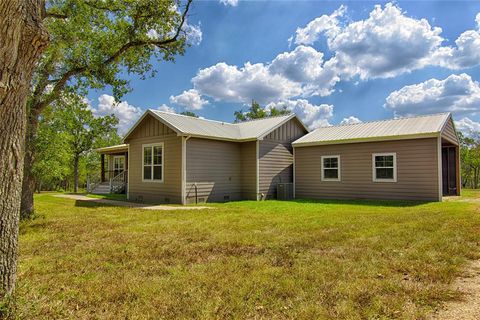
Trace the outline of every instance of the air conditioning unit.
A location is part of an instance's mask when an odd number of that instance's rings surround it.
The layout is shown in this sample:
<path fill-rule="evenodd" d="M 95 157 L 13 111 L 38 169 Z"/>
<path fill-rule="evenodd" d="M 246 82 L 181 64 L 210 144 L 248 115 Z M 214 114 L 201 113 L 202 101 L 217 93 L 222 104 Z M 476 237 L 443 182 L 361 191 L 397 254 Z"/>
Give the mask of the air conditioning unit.
<path fill-rule="evenodd" d="M 293 183 L 281 183 L 277 184 L 277 200 L 292 200 L 293 198 Z"/>

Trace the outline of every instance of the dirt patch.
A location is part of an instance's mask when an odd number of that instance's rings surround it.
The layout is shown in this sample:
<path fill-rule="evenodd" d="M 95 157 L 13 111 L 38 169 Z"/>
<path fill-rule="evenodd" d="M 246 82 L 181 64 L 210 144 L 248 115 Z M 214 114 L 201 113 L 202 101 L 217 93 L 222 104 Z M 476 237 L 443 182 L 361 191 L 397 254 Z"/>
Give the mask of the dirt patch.
<path fill-rule="evenodd" d="M 182 206 L 160 205 L 150 205 L 130 202 L 105 199 L 92 198 L 85 196 L 81 195 L 63 194 L 59 194 L 54 196 L 56 197 L 65 198 L 80 201 L 84 201 L 93 203 L 109 205 L 116 206 L 120 206 L 140 209 L 149 210 L 192 210 L 207 209 L 211 209 L 210 207 L 202 206 Z"/>
<path fill-rule="evenodd" d="M 462 300 L 449 302 L 444 305 L 442 309 L 435 312 L 430 318 L 432 320 L 449 320 L 454 319 L 461 320 L 475 320 L 480 319 L 480 260 L 473 261 L 466 270 L 464 276 L 456 280 L 453 285 L 453 289 L 460 291 L 464 294 Z"/>

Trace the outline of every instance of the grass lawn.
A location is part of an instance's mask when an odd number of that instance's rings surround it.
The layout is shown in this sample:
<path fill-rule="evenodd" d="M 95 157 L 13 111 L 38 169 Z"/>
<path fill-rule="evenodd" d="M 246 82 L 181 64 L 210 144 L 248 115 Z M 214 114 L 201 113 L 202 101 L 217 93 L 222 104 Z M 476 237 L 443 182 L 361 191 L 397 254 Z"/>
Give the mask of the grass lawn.
<path fill-rule="evenodd" d="M 388 318 L 422 318 L 443 301 L 459 298 L 459 293 L 451 290 L 449 285 L 469 259 L 480 258 L 480 204 L 464 202 L 431 203 L 359 201 L 236 202 L 212 205 L 213 210 L 173 211 L 154 211 L 104 206 L 92 203 L 58 198 L 45 194 L 36 197 L 36 208 L 40 218 L 21 225 L 18 294 L 18 313 L 20 318 L 36 319 L 43 318 L 109 318 L 114 319 L 173 318 L 194 319 L 229 318 L 302 318 L 306 319 L 339 318 L 357 319 Z M 480 192 L 469 191 L 467 196 L 480 198 Z"/>

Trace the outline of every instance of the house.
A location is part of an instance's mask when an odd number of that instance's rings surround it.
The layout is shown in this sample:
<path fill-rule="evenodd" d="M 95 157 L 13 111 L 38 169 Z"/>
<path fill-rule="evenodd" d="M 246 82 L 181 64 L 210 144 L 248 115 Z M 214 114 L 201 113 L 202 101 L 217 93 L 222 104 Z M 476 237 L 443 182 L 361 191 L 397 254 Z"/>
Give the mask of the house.
<path fill-rule="evenodd" d="M 294 152 L 294 192 L 296 198 L 304 198 L 323 199 L 328 198 L 343 199 L 387 199 L 441 201 L 443 196 L 460 194 L 460 178 L 459 143 L 452 118 L 449 113 L 413 117 L 319 128 L 293 142 Z"/>
<path fill-rule="evenodd" d="M 293 183 L 293 149 L 291 143 L 306 134 L 308 130 L 294 114 L 249 121 L 235 124 L 209 120 L 153 110 L 148 110 L 144 114 L 127 133 L 122 145 L 103 148 L 96 150 L 101 154 L 102 164 L 101 183 L 95 187 L 95 192 L 126 191 L 128 199 L 134 201 L 149 201 L 163 203 L 175 203 L 220 202 L 232 200 L 261 199 L 275 198 L 277 183 Z"/>

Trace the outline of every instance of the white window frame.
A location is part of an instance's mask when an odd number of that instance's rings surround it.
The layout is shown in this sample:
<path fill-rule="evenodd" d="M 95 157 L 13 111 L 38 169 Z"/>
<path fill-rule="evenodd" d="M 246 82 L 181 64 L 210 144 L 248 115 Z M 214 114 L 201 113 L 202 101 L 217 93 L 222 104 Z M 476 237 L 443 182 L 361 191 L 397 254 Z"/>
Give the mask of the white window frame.
<path fill-rule="evenodd" d="M 372 178 L 373 182 L 397 182 L 397 160 L 396 153 L 394 152 L 389 152 L 387 153 L 373 153 L 372 156 Z M 377 178 L 376 176 L 376 172 L 375 157 L 377 156 L 393 156 L 393 179 L 387 179 Z M 379 167 L 382 168 L 390 168 L 388 167 Z"/>
<path fill-rule="evenodd" d="M 332 181 L 336 182 L 341 181 L 341 160 L 340 155 L 323 155 L 325 156 L 321 156 L 321 181 Z M 325 172 L 324 169 L 335 169 L 333 168 L 324 168 L 324 159 L 328 159 L 326 158 L 335 158 L 337 159 L 338 167 L 337 166 L 338 174 L 338 178 L 335 179 L 331 178 L 325 178 L 324 173 Z"/>
<path fill-rule="evenodd" d="M 159 143 L 142 144 L 142 157 L 141 170 L 141 174 L 142 182 L 153 183 L 163 183 L 164 181 L 164 172 L 165 152 L 164 143 L 162 142 L 160 143 Z M 153 151 L 153 147 L 161 147 L 162 149 L 162 160 L 161 165 L 162 171 L 162 178 L 161 180 L 155 179 L 153 179 L 153 170 L 154 166 L 160 166 L 158 165 L 154 165 L 153 162 L 153 158 L 154 156 Z M 144 149 L 148 147 L 152 148 L 152 162 L 151 166 L 152 168 L 151 175 L 152 179 L 144 179 L 144 167 L 145 165 L 144 160 L 145 152 L 144 154 Z"/>
<path fill-rule="evenodd" d="M 113 166 L 112 170 L 114 171 L 116 170 L 115 165 L 115 160 L 118 159 L 123 159 L 123 171 L 125 171 L 125 156 L 121 155 L 120 156 L 116 155 L 118 156 L 113 156 L 112 165 Z"/>

